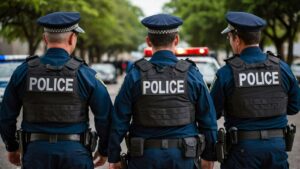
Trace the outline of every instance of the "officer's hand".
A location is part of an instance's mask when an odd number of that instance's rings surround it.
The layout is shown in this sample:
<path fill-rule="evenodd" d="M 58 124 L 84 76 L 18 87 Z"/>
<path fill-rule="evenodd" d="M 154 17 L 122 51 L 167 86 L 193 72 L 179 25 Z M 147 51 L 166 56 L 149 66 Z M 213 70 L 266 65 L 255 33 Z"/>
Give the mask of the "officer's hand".
<path fill-rule="evenodd" d="M 121 163 L 119 162 L 117 163 L 109 163 L 109 169 L 121 169 Z"/>
<path fill-rule="evenodd" d="M 107 160 L 107 157 L 105 157 L 99 154 L 98 150 L 94 155 L 93 159 L 94 161 L 94 168 L 96 168 L 100 166 L 104 165 Z"/>
<path fill-rule="evenodd" d="M 21 165 L 20 156 L 20 152 L 18 151 L 14 151 L 16 152 L 8 152 L 8 158 L 9 162 L 17 166 L 20 166 Z"/>
<path fill-rule="evenodd" d="M 214 161 L 209 161 L 201 159 L 201 168 L 204 169 L 213 169 L 214 165 Z"/>

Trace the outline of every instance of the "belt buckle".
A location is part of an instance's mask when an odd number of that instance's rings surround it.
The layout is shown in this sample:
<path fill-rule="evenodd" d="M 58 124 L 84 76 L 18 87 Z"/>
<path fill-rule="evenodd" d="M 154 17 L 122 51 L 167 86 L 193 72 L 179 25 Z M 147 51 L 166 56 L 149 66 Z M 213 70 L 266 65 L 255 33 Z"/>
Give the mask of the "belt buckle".
<path fill-rule="evenodd" d="M 58 139 L 58 135 L 56 134 L 54 135 L 50 135 L 49 138 L 49 143 L 56 143 Z"/>
<path fill-rule="evenodd" d="M 262 130 L 261 129 L 260 134 L 261 139 L 269 139 L 268 131 L 266 130 Z"/>
<path fill-rule="evenodd" d="M 163 149 L 167 149 L 168 147 L 168 140 L 166 139 L 162 139 L 161 146 Z"/>

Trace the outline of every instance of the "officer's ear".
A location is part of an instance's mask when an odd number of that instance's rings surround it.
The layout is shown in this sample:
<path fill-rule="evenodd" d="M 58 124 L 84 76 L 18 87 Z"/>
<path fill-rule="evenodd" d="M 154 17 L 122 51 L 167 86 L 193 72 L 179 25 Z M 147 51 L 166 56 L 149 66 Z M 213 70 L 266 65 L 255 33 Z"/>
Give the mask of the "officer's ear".
<path fill-rule="evenodd" d="M 43 34 L 43 40 L 47 47 L 48 44 L 48 41 L 46 36 L 44 32 Z"/>
<path fill-rule="evenodd" d="M 68 42 L 69 45 L 74 45 L 72 44 L 77 42 L 74 40 L 78 37 L 75 36 L 77 36 L 73 31 L 69 37 Z"/>
<path fill-rule="evenodd" d="M 146 36 L 146 42 L 149 47 L 152 47 L 153 46 L 151 41 L 150 40 L 149 36 Z"/>
<path fill-rule="evenodd" d="M 180 38 L 178 34 L 176 34 L 174 41 L 173 41 L 175 46 L 177 46 L 180 40 Z"/>

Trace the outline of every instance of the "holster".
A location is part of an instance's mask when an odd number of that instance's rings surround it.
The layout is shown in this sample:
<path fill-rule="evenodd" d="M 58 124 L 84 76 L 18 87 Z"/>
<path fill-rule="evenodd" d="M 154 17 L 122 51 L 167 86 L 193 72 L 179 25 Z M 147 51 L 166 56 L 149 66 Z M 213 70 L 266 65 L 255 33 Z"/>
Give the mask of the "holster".
<path fill-rule="evenodd" d="M 97 146 L 98 140 L 98 136 L 96 132 L 95 131 L 91 131 L 91 129 L 88 130 L 83 134 L 82 143 L 91 153 L 94 152 Z"/>
<path fill-rule="evenodd" d="M 226 133 L 224 128 L 220 128 L 218 131 L 218 136 L 216 146 L 216 151 L 217 161 L 220 161 L 218 162 L 223 163 L 225 159 L 227 154 L 226 137 Z"/>
<path fill-rule="evenodd" d="M 294 139 L 296 131 L 296 126 L 293 124 L 289 125 L 288 125 L 285 130 L 285 142 L 286 148 L 285 150 L 289 152 L 292 150 Z"/>
<path fill-rule="evenodd" d="M 16 137 L 18 141 L 19 145 L 19 149 L 21 156 L 21 160 L 24 155 L 26 151 L 27 145 L 29 143 L 29 139 L 30 139 L 26 133 L 20 129 L 21 130 L 17 130 L 16 133 Z"/>
<path fill-rule="evenodd" d="M 120 155 L 121 163 L 121 169 L 128 169 L 128 157 L 129 159 L 128 154 L 124 153 L 123 153 Z"/>
<path fill-rule="evenodd" d="M 130 140 L 129 144 L 129 148 L 130 156 L 135 157 L 139 157 L 143 156 L 144 148 L 144 138 L 138 137 L 131 137 Z"/>

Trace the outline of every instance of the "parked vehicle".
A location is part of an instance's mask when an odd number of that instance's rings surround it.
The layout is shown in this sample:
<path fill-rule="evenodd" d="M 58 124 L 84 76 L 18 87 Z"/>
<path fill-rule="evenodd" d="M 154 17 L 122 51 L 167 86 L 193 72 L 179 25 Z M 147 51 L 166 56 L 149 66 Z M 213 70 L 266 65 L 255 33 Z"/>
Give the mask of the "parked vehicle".
<path fill-rule="evenodd" d="M 28 55 L 0 55 L 0 106 L 2 103 L 2 101 L 6 87 L 7 86 L 12 74 L 13 74 L 14 70 L 23 62 L 24 62 L 27 56 Z"/>
<path fill-rule="evenodd" d="M 92 64 L 91 67 L 93 69 L 97 72 L 98 72 L 101 79 L 104 83 L 113 83 L 113 84 L 117 83 L 117 73 L 116 69 L 113 64 L 107 63 L 98 63 L 96 64 Z"/>
<path fill-rule="evenodd" d="M 298 80 L 299 84 L 300 82 L 300 59 L 298 60 L 293 60 L 295 61 L 291 64 L 291 68 L 294 74 Z"/>

